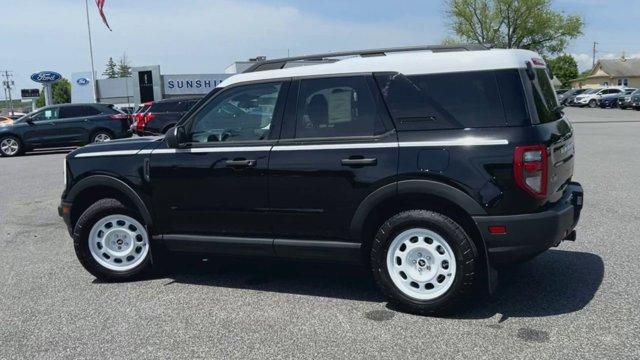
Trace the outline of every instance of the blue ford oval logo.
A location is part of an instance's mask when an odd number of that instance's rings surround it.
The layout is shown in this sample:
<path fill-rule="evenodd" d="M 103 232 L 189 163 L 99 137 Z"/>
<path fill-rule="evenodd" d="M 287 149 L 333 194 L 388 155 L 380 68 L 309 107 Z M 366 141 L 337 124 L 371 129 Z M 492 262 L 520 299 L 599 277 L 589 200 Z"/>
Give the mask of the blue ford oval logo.
<path fill-rule="evenodd" d="M 31 79 L 36 82 L 41 83 L 51 83 L 60 80 L 62 77 L 59 73 L 50 71 L 43 71 L 41 72 L 35 73 L 31 75 Z"/>
<path fill-rule="evenodd" d="M 83 77 L 76 80 L 76 81 L 78 85 L 84 86 L 90 83 L 89 79 Z"/>

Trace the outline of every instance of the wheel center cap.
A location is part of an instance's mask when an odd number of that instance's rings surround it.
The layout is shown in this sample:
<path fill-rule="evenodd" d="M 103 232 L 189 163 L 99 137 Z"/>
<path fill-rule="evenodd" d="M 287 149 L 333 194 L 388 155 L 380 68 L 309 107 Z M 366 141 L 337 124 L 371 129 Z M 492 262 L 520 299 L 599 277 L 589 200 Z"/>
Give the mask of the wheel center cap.
<path fill-rule="evenodd" d="M 419 267 L 421 267 L 422 268 L 426 266 L 426 260 L 422 259 L 419 259 L 417 263 Z"/>
<path fill-rule="evenodd" d="M 121 239 L 119 239 L 116 241 L 117 245 L 121 245 L 119 246 L 123 245 L 124 241 Z"/>

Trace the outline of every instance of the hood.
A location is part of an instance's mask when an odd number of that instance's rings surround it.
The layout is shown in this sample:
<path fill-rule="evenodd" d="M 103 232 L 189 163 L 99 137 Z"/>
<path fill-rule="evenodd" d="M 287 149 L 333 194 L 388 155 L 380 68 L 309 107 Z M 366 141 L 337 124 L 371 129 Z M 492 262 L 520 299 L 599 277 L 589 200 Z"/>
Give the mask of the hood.
<path fill-rule="evenodd" d="M 102 143 L 90 144 L 72 151 L 68 156 L 70 158 L 83 154 L 98 153 L 108 153 L 113 152 L 114 155 L 136 155 L 140 150 L 149 149 L 153 149 L 159 145 L 163 140 L 165 136 L 155 136 L 153 137 L 136 137 L 124 139 L 120 139 Z"/>

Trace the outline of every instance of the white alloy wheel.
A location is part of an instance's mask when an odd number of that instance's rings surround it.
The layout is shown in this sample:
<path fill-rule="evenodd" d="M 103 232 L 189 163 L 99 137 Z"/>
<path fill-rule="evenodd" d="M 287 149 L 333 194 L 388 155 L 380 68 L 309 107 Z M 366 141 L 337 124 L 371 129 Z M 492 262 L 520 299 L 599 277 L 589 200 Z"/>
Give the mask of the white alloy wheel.
<path fill-rule="evenodd" d="M 404 295 L 417 300 L 431 300 L 437 298 L 447 292 L 453 284 L 456 274 L 456 259 L 452 249 L 442 236 L 431 230 L 420 228 L 414 228 L 402 232 L 393 239 L 388 249 L 386 259 L 389 275 L 394 284 Z"/>
<path fill-rule="evenodd" d="M 149 251 L 149 246 L 148 235 L 144 226 L 134 219 L 125 215 L 116 214 L 104 217 L 94 224 L 90 232 L 88 239 L 90 252 L 93 257 L 101 266 L 114 271 L 126 271 L 134 268 L 142 263 L 148 255 Z"/>
<path fill-rule="evenodd" d="M 0 143 L 0 149 L 4 155 L 11 156 L 16 155 L 19 150 L 20 145 L 19 144 L 17 140 L 11 137 L 7 137 L 9 138 L 4 138 Z"/>
<path fill-rule="evenodd" d="M 106 142 L 111 140 L 111 136 L 110 135 L 106 133 L 100 132 L 94 136 L 93 142 L 98 143 Z"/>

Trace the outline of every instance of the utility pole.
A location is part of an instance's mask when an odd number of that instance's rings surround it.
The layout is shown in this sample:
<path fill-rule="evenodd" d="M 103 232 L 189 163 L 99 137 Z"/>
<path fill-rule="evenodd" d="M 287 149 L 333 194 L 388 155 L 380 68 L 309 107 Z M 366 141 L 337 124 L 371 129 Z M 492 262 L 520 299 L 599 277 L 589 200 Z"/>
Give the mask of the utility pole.
<path fill-rule="evenodd" d="M 596 46 L 600 43 L 598 43 L 594 41 L 593 44 L 592 64 L 592 69 L 595 68 L 596 59 L 596 55 L 597 53 Z"/>
<path fill-rule="evenodd" d="M 10 105 L 10 109 L 11 115 L 14 115 L 14 112 L 12 98 L 12 89 L 15 83 L 14 82 L 11 78 L 13 76 L 11 71 L 5 70 L 1 72 L 5 80 L 1 83 L 3 83 L 3 87 L 5 90 L 5 99 L 9 98 L 8 99 Z"/>

